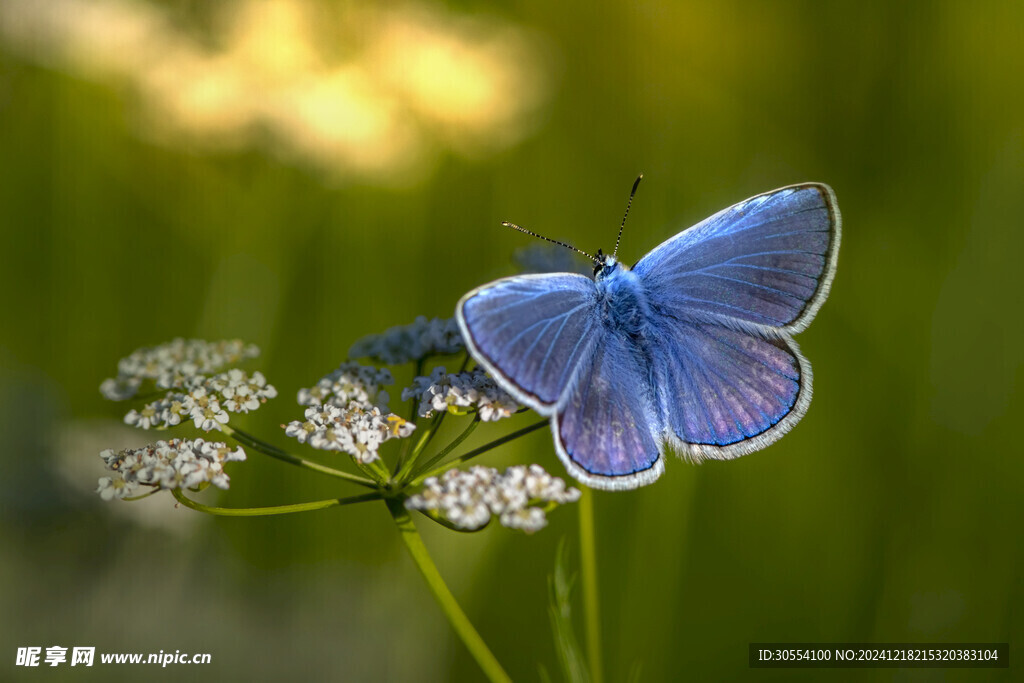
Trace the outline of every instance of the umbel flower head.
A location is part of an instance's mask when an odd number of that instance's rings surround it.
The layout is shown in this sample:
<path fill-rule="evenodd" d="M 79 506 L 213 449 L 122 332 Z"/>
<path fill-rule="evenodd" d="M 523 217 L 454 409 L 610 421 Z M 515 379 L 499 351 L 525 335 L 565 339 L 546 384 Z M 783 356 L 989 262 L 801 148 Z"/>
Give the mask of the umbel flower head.
<path fill-rule="evenodd" d="M 301 389 L 298 394 L 298 404 L 307 406 L 330 405 L 345 409 L 352 400 L 362 405 L 376 406 L 386 411 L 390 396 L 382 387 L 392 385 L 394 381 L 389 370 L 359 364 L 355 362 L 347 362 L 341 364 L 337 369 L 320 379 L 314 387 Z"/>
<path fill-rule="evenodd" d="M 150 402 L 140 409 L 132 409 L 123 417 L 126 424 L 144 429 L 166 429 L 190 419 L 202 431 L 218 430 L 229 421 L 229 413 L 247 413 L 256 409 L 268 399 L 276 397 L 277 391 L 259 371 L 248 374 L 237 367 L 212 376 L 208 374 L 229 365 L 259 355 L 258 347 L 235 340 L 209 342 L 197 339 L 189 340 L 178 338 L 166 344 L 138 349 L 119 362 L 118 377 L 105 380 L 99 390 L 109 400 L 123 400 L 135 396 L 144 382 L 151 382 L 154 389 L 167 391 L 163 398 Z"/>
<path fill-rule="evenodd" d="M 110 448 L 99 454 L 106 466 L 114 474 L 99 479 L 98 492 L 104 500 L 136 496 L 141 486 L 166 489 L 181 488 L 196 488 L 204 484 L 212 484 L 223 489 L 228 489 L 229 479 L 223 468 L 224 462 L 243 461 L 247 458 L 241 447 L 233 450 L 224 443 L 195 440 L 171 439 L 135 449 L 126 449 L 116 452 Z"/>
<path fill-rule="evenodd" d="M 146 405 L 140 410 L 133 409 L 123 418 L 126 424 L 144 429 L 156 428 L 162 429 L 178 425 L 184 420 L 192 420 L 196 428 L 206 431 L 217 430 L 229 421 L 229 413 L 247 413 L 256 409 L 268 399 L 276 397 L 277 389 L 267 383 L 265 378 L 258 370 L 250 375 L 237 368 L 211 377 L 195 375 L 183 380 L 183 391 L 170 391 L 162 398 Z"/>
<path fill-rule="evenodd" d="M 499 387 L 483 370 L 477 369 L 456 374 L 449 374 L 444 367 L 436 367 L 429 377 L 415 377 L 412 386 L 403 390 L 402 401 L 414 398 L 418 401 L 418 414 L 423 417 L 431 417 L 435 411 L 462 414 L 472 411 L 477 411 L 482 421 L 493 421 L 510 416 L 522 407 L 509 394 Z"/>
<path fill-rule="evenodd" d="M 152 380 L 158 389 L 183 388 L 190 378 L 210 374 L 228 366 L 259 355 L 259 348 L 236 339 L 210 342 L 204 340 L 176 338 L 170 342 L 157 346 L 140 348 L 118 362 L 118 376 L 105 380 L 100 387 L 101 393 L 110 400 L 124 400 L 135 396 L 144 380 Z"/>
<path fill-rule="evenodd" d="M 486 525 L 492 516 L 498 516 L 502 525 L 532 533 L 547 525 L 546 511 L 557 505 L 577 501 L 581 492 L 574 488 L 567 488 L 563 480 L 549 474 L 538 465 L 509 467 L 503 475 L 494 468 L 475 466 L 464 472 L 455 469 L 449 470 L 439 478 L 426 478 L 422 492 L 407 499 L 405 505 L 408 509 L 432 512 L 459 529 L 476 530 Z"/>

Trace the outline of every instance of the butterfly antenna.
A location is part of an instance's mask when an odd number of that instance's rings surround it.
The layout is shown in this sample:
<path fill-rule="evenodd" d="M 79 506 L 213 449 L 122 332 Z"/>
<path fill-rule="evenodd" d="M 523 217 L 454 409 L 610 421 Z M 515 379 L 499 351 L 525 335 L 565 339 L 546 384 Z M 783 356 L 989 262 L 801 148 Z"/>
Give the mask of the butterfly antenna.
<path fill-rule="evenodd" d="M 638 186 L 643 177 L 642 172 L 637 178 L 632 187 L 624 216 L 621 223 L 614 251 L 613 252 L 613 259 L 617 254 L 617 252 L 626 220 L 631 206 L 632 201 L 637 191 Z"/>
<path fill-rule="evenodd" d="M 590 254 L 571 245 L 543 236 L 521 227 L 511 222 L 504 221 L 500 224 L 505 226 L 532 236 L 572 250 L 588 258 L 594 262 L 598 262 L 597 258 Z"/>

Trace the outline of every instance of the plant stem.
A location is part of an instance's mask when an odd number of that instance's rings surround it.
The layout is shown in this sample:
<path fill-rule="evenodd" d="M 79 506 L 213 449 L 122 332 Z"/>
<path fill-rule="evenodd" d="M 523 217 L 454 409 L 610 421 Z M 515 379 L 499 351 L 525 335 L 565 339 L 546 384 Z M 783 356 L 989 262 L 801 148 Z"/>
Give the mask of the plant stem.
<path fill-rule="evenodd" d="M 412 485 L 418 485 L 427 478 L 438 475 L 454 466 L 467 461 L 486 452 L 520 437 L 547 425 L 549 423 L 545 420 L 523 428 L 504 437 L 495 440 L 466 453 L 454 459 L 440 465 L 425 473 L 418 475 L 412 483 Z"/>
<path fill-rule="evenodd" d="M 207 506 L 186 497 L 180 489 L 170 489 L 174 497 L 185 506 L 198 511 L 221 516 L 263 516 L 304 512 L 343 505 L 375 500 L 379 500 L 382 496 L 378 493 L 370 493 L 344 498 L 330 499 L 305 503 L 268 507 L 246 508 L 228 508 Z"/>
<path fill-rule="evenodd" d="M 511 683 L 511 679 L 502 667 L 460 607 L 444 581 L 432 560 L 401 499 L 393 498 L 386 501 L 388 509 L 394 519 L 404 543 L 438 603 L 452 626 L 487 677 L 491 682 Z"/>
<path fill-rule="evenodd" d="M 401 445 L 394 469 L 394 476 L 397 478 L 405 462 L 411 447 L 411 441 L 407 438 Z M 409 408 L 409 421 L 419 430 L 419 416 L 417 408 L 418 402 L 418 398 L 414 396 L 410 399 Z M 413 383 L 417 377 L 422 375 L 425 360 L 421 358 L 416 361 L 413 376 Z"/>
<path fill-rule="evenodd" d="M 354 459 L 355 465 L 371 479 L 377 482 L 378 486 L 386 483 L 391 478 L 391 473 L 379 457 L 368 462 L 364 463 Z"/>
<path fill-rule="evenodd" d="M 156 488 L 146 493 L 135 496 L 120 499 L 124 502 L 132 502 L 144 499 L 155 494 L 160 492 L 161 488 Z"/>
<path fill-rule="evenodd" d="M 470 423 L 463 432 L 458 435 L 455 439 L 425 463 L 421 467 L 417 468 L 417 472 L 412 475 L 414 479 L 418 473 L 429 469 L 436 463 L 444 459 L 448 454 L 462 443 L 476 428 L 481 423 L 477 415 Z"/>
<path fill-rule="evenodd" d="M 221 425 L 222 431 L 240 443 L 264 454 L 287 463 L 307 468 L 320 473 L 339 478 L 370 488 L 377 488 L 377 484 L 369 479 L 310 461 L 282 450 L 240 430 Z"/>
<path fill-rule="evenodd" d="M 601 652 L 601 630 L 594 521 L 593 491 L 585 486 L 580 486 L 581 496 L 579 503 L 579 516 L 583 595 L 584 599 L 584 616 L 587 659 L 593 683 L 603 683 L 603 674 Z"/>
<path fill-rule="evenodd" d="M 402 481 L 408 473 L 409 469 L 413 467 L 418 456 L 426 447 L 435 436 L 447 412 L 447 411 L 436 414 L 429 424 L 423 431 L 415 446 L 410 453 L 408 449 L 404 448 L 396 464 L 395 473 L 394 477 L 396 481 Z M 409 441 L 408 439 L 403 445 L 408 445 Z"/>

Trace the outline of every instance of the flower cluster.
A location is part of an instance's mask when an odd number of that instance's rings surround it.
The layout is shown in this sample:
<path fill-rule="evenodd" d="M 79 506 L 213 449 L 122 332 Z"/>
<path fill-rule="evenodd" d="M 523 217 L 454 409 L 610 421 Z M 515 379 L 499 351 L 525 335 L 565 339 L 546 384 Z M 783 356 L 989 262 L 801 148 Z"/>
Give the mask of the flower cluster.
<path fill-rule="evenodd" d="M 446 472 L 439 478 L 427 478 L 422 491 L 406 500 L 405 505 L 408 509 L 434 512 L 457 528 L 468 530 L 476 530 L 486 525 L 493 515 L 498 516 L 502 525 L 532 533 L 547 525 L 546 511 L 555 505 L 578 501 L 581 492 L 574 488 L 567 488 L 564 481 L 547 473 L 538 465 L 509 467 L 503 475 L 494 468 L 475 466 L 464 472 L 453 469 Z"/>
<path fill-rule="evenodd" d="M 247 413 L 258 408 L 263 402 L 278 395 L 274 386 L 267 384 L 265 377 L 258 370 L 250 375 L 237 368 L 211 377 L 192 375 L 183 382 L 182 391 L 172 390 L 162 398 L 146 405 L 140 410 L 133 409 L 123 418 L 126 424 L 144 429 L 156 428 L 163 429 L 179 424 L 185 419 L 191 419 L 196 427 L 204 431 L 219 430 L 221 425 L 229 422 L 229 413 Z"/>
<path fill-rule="evenodd" d="M 340 365 L 338 369 L 322 378 L 311 388 L 304 388 L 299 391 L 297 400 L 299 404 L 308 406 L 331 405 L 344 409 L 353 401 L 365 406 L 376 406 L 386 411 L 390 395 L 381 387 L 393 384 L 394 380 L 389 370 L 359 364 L 355 362 L 347 362 Z"/>
<path fill-rule="evenodd" d="M 448 374 L 444 367 L 436 367 L 429 377 L 415 377 L 412 386 L 403 390 L 402 401 L 414 398 L 419 401 L 418 414 L 423 417 L 431 417 L 435 411 L 446 411 L 456 414 L 464 414 L 472 410 L 477 411 L 482 421 L 493 421 L 510 416 L 522 407 L 510 395 L 499 387 L 483 370 L 477 369 L 456 374 Z"/>
<path fill-rule="evenodd" d="M 124 400 L 135 396 L 144 380 L 152 380 L 158 389 L 183 388 L 191 378 L 215 372 L 225 367 L 259 355 L 256 345 L 246 344 L 239 340 L 227 340 L 212 342 L 196 339 L 187 340 L 178 338 L 168 343 L 153 347 L 140 348 L 118 362 L 118 377 L 106 379 L 101 385 L 100 390 L 103 396 L 111 400 Z"/>
<path fill-rule="evenodd" d="M 173 439 L 168 441 L 162 441 L 137 449 L 127 449 L 117 452 L 111 449 L 103 451 L 100 456 L 114 476 L 100 478 L 97 491 L 104 500 L 135 496 L 140 486 L 148 486 L 166 489 L 181 488 L 195 488 L 207 482 L 223 489 L 228 489 L 229 479 L 223 468 L 224 462 L 243 461 L 247 458 L 241 447 L 233 451 L 225 443 L 209 442 L 199 439 L 191 440 Z"/>
<path fill-rule="evenodd" d="M 430 320 L 420 315 L 412 324 L 393 327 L 383 333 L 370 335 L 357 340 L 349 350 L 349 356 L 355 358 L 370 358 L 388 365 L 396 365 L 422 359 L 432 355 L 452 354 L 464 350 L 465 346 L 455 318 L 443 319 L 435 318 Z"/>
<path fill-rule="evenodd" d="M 353 401 L 344 409 L 332 404 L 311 406 L 305 410 L 305 421 L 293 421 L 285 426 L 286 434 L 319 449 L 348 452 L 358 463 L 366 464 L 379 458 L 378 449 L 382 443 L 391 439 L 408 437 L 414 430 L 415 425 L 394 414 L 383 414 L 380 408 Z"/>

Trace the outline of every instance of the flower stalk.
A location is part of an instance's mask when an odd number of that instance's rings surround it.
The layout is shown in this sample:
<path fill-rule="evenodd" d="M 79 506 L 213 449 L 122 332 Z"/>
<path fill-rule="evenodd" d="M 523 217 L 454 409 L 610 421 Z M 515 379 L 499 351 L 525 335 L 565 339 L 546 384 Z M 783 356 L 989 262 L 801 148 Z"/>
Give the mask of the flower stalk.
<path fill-rule="evenodd" d="M 435 455 L 420 466 L 417 471 L 429 470 L 434 464 L 442 460 L 446 457 L 466 439 L 467 439 L 480 423 L 479 419 L 473 419 L 465 429 L 450 443 Z M 414 473 L 411 478 L 417 478 Z M 404 474 L 408 476 L 408 471 Z"/>
<path fill-rule="evenodd" d="M 220 428 L 225 434 L 233 438 L 240 443 L 252 449 L 279 460 L 330 476 L 339 478 L 365 487 L 376 488 L 376 483 L 370 479 L 314 462 L 287 452 L 240 430 L 225 425 Z"/>
<path fill-rule="evenodd" d="M 478 448 L 468 452 L 436 467 L 422 474 L 416 475 L 412 483 L 413 486 L 420 485 L 427 478 L 438 475 L 451 468 L 507 443 L 547 425 L 548 421 L 541 421 L 483 445 Z"/>
<path fill-rule="evenodd" d="M 353 504 L 381 499 L 381 494 L 374 492 L 355 496 L 279 506 L 247 508 L 229 508 L 208 506 L 193 500 L 185 496 L 180 489 L 172 489 L 172 494 L 178 502 L 187 507 L 200 512 L 221 516 L 247 517 L 276 515 L 306 512 L 344 505 Z"/>
<path fill-rule="evenodd" d="M 387 506 L 398 528 L 402 540 L 433 595 L 454 629 L 490 681 L 494 683 L 511 683 L 511 679 L 494 656 L 454 597 L 441 576 L 429 554 L 408 512 L 399 500 L 388 499 Z"/>

